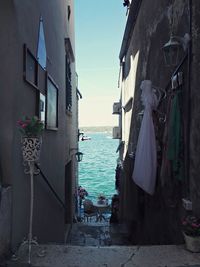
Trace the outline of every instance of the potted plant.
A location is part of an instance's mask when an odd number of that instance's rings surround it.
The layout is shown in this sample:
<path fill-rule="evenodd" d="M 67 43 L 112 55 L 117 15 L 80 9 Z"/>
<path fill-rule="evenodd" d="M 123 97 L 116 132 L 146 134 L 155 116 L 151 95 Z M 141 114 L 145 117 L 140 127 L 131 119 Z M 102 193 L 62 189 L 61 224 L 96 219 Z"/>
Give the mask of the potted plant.
<path fill-rule="evenodd" d="M 182 228 L 185 241 L 187 249 L 192 252 L 200 252 L 200 219 L 193 215 L 188 215 L 182 219 Z"/>
<path fill-rule="evenodd" d="M 42 140 L 41 136 L 44 129 L 44 124 L 38 117 L 34 116 L 30 118 L 26 116 L 17 122 L 18 124 L 19 130 L 22 136 L 21 143 L 22 141 L 22 149 L 23 157 L 24 161 L 38 161 L 39 159 L 41 146 Z"/>
<path fill-rule="evenodd" d="M 85 199 L 86 196 L 88 196 L 88 191 L 87 193 L 86 189 L 81 186 L 79 186 L 78 189 L 77 193 L 79 198 L 79 206 L 81 207 L 83 199 Z"/>
<path fill-rule="evenodd" d="M 104 204 L 104 203 L 106 199 L 105 195 L 101 193 L 101 194 L 98 195 L 98 202 L 97 200 L 98 204 Z"/>

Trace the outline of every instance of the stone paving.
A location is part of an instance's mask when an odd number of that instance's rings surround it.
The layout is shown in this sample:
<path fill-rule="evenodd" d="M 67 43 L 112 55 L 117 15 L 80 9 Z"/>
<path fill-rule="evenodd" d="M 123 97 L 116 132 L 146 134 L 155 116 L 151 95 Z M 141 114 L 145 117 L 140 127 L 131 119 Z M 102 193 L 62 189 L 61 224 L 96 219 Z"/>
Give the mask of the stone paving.
<path fill-rule="evenodd" d="M 38 247 L 33 247 L 32 254 L 31 265 L 27 264 L 27 250 L 24 248 L 18 251 L 19 259 L 16 261 L 11 261 L 5 266 L 10 267 L 25 267 L 29 266 L 36 267 L 187 267 L 200 267 L 200 253 L 192 253 L 187 251 L 183 245 L 179 246 L 172 245 L 152 246 L 131 246 L 125 228 L 119 225 L 110 225 L 108 221 L 98 222 L 97 224 L 93 221 L 86 223 L 74 223 L 66 245 L 50 244 L 41 245 Z M 38 252 L 45 250 L 45 257 L 40 257 Z"/>
<path fill-rule="evenodd" d="M 83 246 L 57 245 L 45 245 L 38 248 L 46 250 L 46 257 L 38 257 L 35 250 L 33 251 L 32 266 L 37 267 L 187 267 L 200 267 L 200 257 L 199 253 L 191 253 L 185 250 L 184 246 L 176 246 L 172 245 L 164 246 L 144 246 L 140 247 L 132 246 L 111 246 L 107 247 Z M 30 266 L 21 262 L 22 263 L 7 265 L 10 267 L 21 267 Z"/>
<path fill-rule="evenodd" d="M 104 222 L 106 221 L 95 223 L 97 222 L 91 221 L 93 222 L 85 223 L 78 223 L 74 224 L 67 240 L 67 243 L 71 245 L 88 246 L 100 246 L 121 245 L 130 245 L 129 237 L 126 230 L 123 226 L 124 225 L 116 225 L 114 224 L 110 225 L 108 221 Z"/>

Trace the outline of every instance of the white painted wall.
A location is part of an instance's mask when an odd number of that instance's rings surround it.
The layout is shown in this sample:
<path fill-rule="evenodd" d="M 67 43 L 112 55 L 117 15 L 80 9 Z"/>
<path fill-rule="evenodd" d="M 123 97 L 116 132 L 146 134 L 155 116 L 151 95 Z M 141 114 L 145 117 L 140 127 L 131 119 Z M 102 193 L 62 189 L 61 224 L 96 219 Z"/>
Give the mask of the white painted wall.
<path fill-rule="evenodd" d="M 136 80 L 137 68 L 139 56 L 139 50 L 134 57 L 131 54 L 130 57 L 130 70 L 128 75 L 124 81 L 123 80 L 121 85 L 122 95 L 122 106 L 125 106 L 132 96 L 134 102 L 135 84 Z M 126 112 L 122 109 L 122 141 L 125 141 L 124 158 L 128 149 L 128 145 L 129 139 L 130 129 L 132 114 L 132 108 L 130 111 Z"/>

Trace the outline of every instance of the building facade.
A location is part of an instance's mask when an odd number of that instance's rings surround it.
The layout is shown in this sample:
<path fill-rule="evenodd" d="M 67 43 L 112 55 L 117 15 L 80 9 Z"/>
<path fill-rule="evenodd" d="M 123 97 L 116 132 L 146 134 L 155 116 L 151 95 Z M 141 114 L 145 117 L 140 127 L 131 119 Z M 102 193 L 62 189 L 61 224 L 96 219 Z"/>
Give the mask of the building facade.
<path fill-rule="evenodd" d="M 121 129 L 121 144 L 119 154 L 121 167 L 119 192 L 120 196 L 120 221 L 127 224 L 134 244 L 169 244 L 182 242 L 181 225 L 181 216 L 187 212 L 191 212 L 200 217 L 199 194 L 199 157 L 198 153 L 200 146 L 198 120 L 199 122 L 199 97 L 197 92 L 199 77 L 199 51 L 198 47 L 199 39 L 199 17 L 197 13 L 199 6 L 198 1 L 187 0 L 161 1 L 136 0 L 131 2 L 128 11 L 127 21 L 119 57 L 121 69 L 120 85 L 121 95 L 119 103 L 121 103 L 120 121 Z M 133 182 L 133 173 L 139 134 L 144 111 L 144 107 L 141 101 L 141 82 L 145 80 L 151 80 L 155 93 L 159 99 L 158 107 L 152 112 L 156 137 L 157 171 L 155 190 L 153 195 L 148 194 Z M 178 145 L 179 156 L 169 159 L 167 163 L 172 169 L 168 174 L 169 169 L 165 167 L 166 132 L 171 131 L 169 120 L 172 115 L 168 108 L 179 93 L 179 121 L 174 124 L 179 127 Z M 163 47 L 169 40 L 171 35 L 176 36 L 179 50 L 177 61 L 174 65 L 167 66 L 165 61 Z M 173 172 L 173 165 L 178 162 L 178 173 Z M 141 166 L 145 167 L 145 162 L 141 161 Z M 175 128 L 171 135 L 176 133 Z"/>
<path fill-rule="evenodd" d="M 42 146 L 40 162 L 39 166 L 41 170 L 40 174 L 34 177 L 34 201 L 33 224 L 33 235 L 38 237 L 38 242 L 64 242 L 66 232 L 72 222 L 75 215 L 77 176 L 77 163 L 75 155 L 78 150 L 78 115 L 77 78 L 75 69 L 74 6 L 73 0 L 49 1 L 9 1 L 0 2 L 0 21 L 2 26 L 0 30 L 1 42 L 0 56 L 1 60 L 0 73 L 0 106 L 1 112 L 0 121 L 3 126 L 0 132 L 0 162 L 1 206 L 2 215 L 0 221 L 0 255 L 10 246 L 14 251 L 28 233 L 30 196 L 30 177 L 24 173 L 24 169 L 21 148 L 21 137 L 16 122 L 25 115 L 30 116 L 37 115 L 45 124 L 45 129 L 42 138 Z M 46 178 L 53 189 L 52 191 L 45 180 Z"/>

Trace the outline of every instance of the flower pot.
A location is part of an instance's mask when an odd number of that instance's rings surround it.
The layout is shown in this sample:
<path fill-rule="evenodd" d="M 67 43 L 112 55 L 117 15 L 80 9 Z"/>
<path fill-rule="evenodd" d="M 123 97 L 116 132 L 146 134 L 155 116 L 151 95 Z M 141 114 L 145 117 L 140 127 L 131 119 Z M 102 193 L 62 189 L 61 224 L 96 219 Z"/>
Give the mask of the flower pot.
<path fill-rule="evenodd" d="M 42 138 L 40 137 L 23 137 L 22 140 L 22 150 L 23 160 L 26 161 L 39 161 L 40 155 L 41 146 L 42 142 Z"/>
<path fill-rule="evenodd" d="M 186 249 L 192 252 L 200 252 L 200 236 L 191 236 L 187 235 L 184 233 L 183 233 L 185 241 L 186 247 Z"/>

